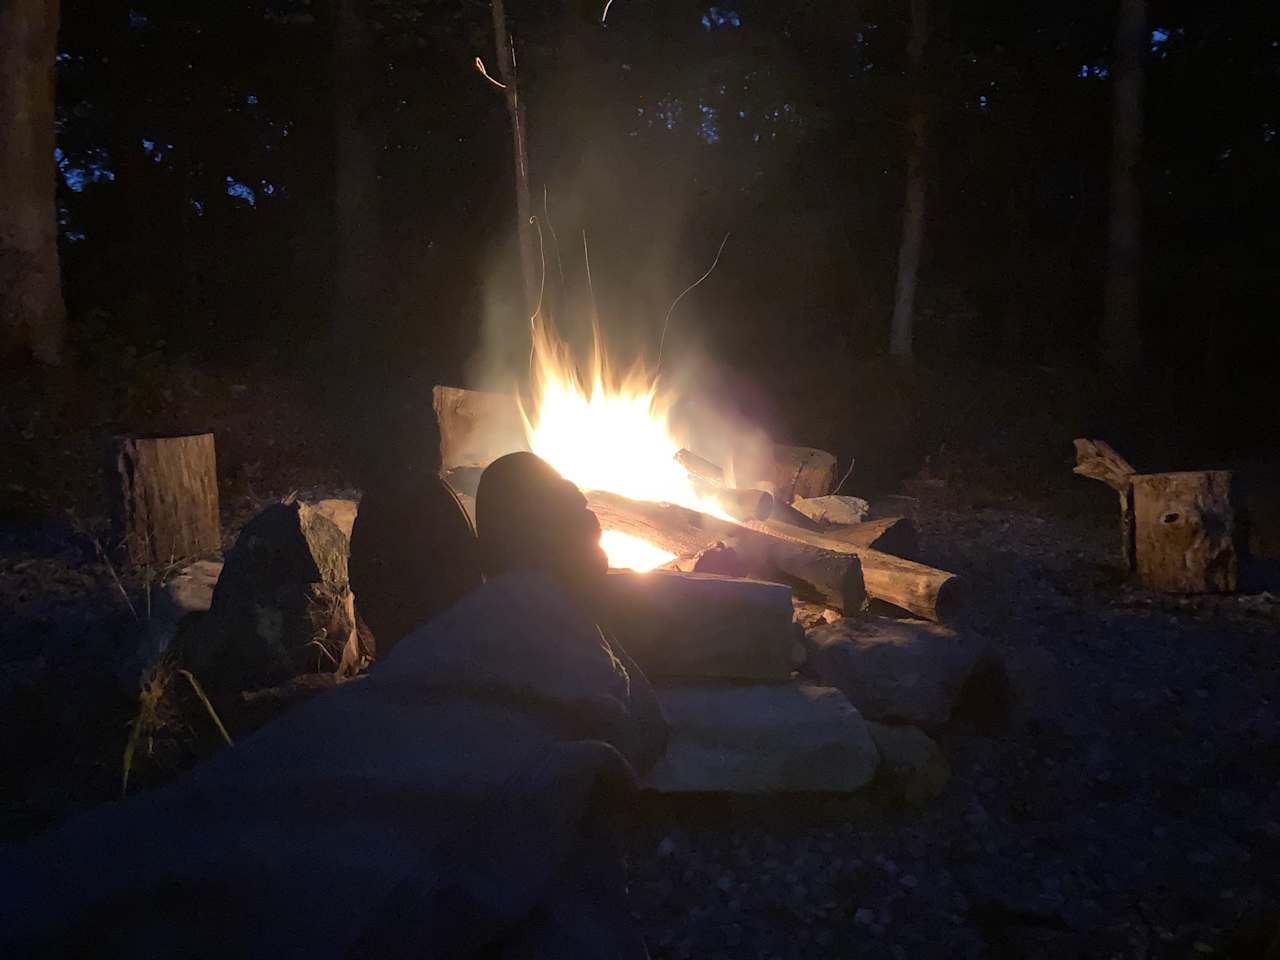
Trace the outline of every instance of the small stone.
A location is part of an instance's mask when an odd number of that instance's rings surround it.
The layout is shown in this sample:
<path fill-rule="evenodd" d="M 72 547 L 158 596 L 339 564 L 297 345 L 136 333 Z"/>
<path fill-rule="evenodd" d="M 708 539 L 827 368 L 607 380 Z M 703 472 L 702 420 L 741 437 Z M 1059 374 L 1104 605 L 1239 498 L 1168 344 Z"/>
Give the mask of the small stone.
<path fill-rule="evenodd" d="M 863 907 L 858 909 L 854 916 L 854 922 L 863 926 L 871 926 L 875 920 L 875 913 L 871 909 Z"/>
<path fill-rule="evenodd" d="M 909 889 L 913 889 L 917 887 L 919 882 L 916 876 L 912 874 L 905 874 L 899 879 L 899 883 L 904 887 Z"/>

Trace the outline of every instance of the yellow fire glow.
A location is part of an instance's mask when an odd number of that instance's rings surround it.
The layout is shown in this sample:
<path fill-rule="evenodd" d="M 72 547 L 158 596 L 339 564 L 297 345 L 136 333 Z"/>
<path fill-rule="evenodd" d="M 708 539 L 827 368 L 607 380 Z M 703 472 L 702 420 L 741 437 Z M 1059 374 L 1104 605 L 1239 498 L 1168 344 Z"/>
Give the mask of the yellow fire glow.
<path fill-rule="evenodd" d="M 547 326 L 535 318 L 531 359 L 533 402 L 529 411 L 523 411 L 529 448 L 584 491 L 610 491 L 630 498 L 672 503 L 707 512 L 720 511 L 700 498 L 684 469 L 673 458 L 682 446 L 672 435 L 668 421 L 671 399 L 660 391 L 657 376 L 638 363 L 622 374 L 615 374 L 604 357 L 597 331 L 589 363 L 582 370 L 566 344 Z M 606 531 L 601 542 L 612 566 L 648 571 L 675 556 L 650 543 L 616 531 Z"/>

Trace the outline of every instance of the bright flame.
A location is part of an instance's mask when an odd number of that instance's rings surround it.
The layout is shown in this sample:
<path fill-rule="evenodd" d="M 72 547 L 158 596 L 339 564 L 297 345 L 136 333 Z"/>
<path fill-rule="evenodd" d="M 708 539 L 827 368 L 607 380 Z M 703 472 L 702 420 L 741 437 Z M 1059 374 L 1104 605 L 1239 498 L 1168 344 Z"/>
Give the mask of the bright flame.
<path fill-rule="evenodd" d="M 685 470 L 673 458 L 682 446 L 673 436 L 667 420 L 672 401 L 660 393 L 656 374 L 651 374 L 639 363 L 619 377 L 612 372 L 602 354 L 597 330 L 589 367 L 582 376 L 567 345 L 537 318 L 532 329 L 531 375 L 534 401 L 530 412 L 523 411 L 529 448 L 582 489 L 613 492 L 630 498 L 671 503 L 719 515 L 718 505 L 700 498 Z M 613 531 L 606 531 L 601 542 L 612 566 L 651 569 L 674 556 L 648 542 Z"/>
<path fill-rule="evenodd" d="M 671 560 L 676 559 L 676 555 L 640 538 L 614 530 L 604 530 L 601 535 L 600 543 L 608 558 L 611 567 L 632 569 L 642 572 L 647 572 Z"/>

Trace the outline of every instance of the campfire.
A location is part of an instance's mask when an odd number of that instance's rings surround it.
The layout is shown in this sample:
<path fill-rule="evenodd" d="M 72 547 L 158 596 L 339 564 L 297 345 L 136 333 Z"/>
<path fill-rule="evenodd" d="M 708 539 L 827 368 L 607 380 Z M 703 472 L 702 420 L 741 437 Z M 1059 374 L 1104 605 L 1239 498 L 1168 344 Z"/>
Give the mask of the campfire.
<path fill-rule="evenodd" d="M 768 444 L 764 454 L 753 446 L 721 465 L 699 455 L 696 437 L 680 435 L 670 416 L 676 400 L 655 372 L 638 363 L 621 370 L 610 364 L 597 332 L 586 364 L 581 364 L 552 328 L 535 321 L 532 340 L 530 397 L 437 386 L 433 398 L 440 427 L 443 474 L 468 504 L 482 468 L 498 456 L 519 449 L 533 450 L 583 490 L 604 531 L 601 542 L 614 569 L 703 573 L 788 584 L 797 597 L 839 614 L 860 611 L 871 597 L 928 620 L 943 620 L 957 605 L 959 583 L 953 575 L 909 560 L 915 542 L 910 522 L 899 517 L 866 518 L 867 504 L 855 498 L 833 496 L 838 483 L 836 457 L 813 448 Z"/>

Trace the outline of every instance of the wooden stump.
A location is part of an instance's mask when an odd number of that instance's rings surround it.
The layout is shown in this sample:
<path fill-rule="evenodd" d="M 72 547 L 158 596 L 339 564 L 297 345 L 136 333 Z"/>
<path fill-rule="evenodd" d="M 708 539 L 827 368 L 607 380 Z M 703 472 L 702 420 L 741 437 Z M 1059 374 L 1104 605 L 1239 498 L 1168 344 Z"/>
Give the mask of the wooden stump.
<path fill-rule="evenodd" d="M 118 437 L 115 447 L 115 513 L 127 562 L 135 565 L 168 564 L 179 559 L 219 551 L 221 543 L 215 452 L 213 433 L 188 436 L 148 438 Z"/>
<path fill-rule="evenodd" d="M 1231 498 L 1232 474 L 1226 470 L 1132 475 L 1135 528 L 1135 557 L 1139 578 L 1146 588 L 1173 593 L 1231 592 L 1237 589 L 1239 568 L 1236 544 L 1235 513 Z"/>

